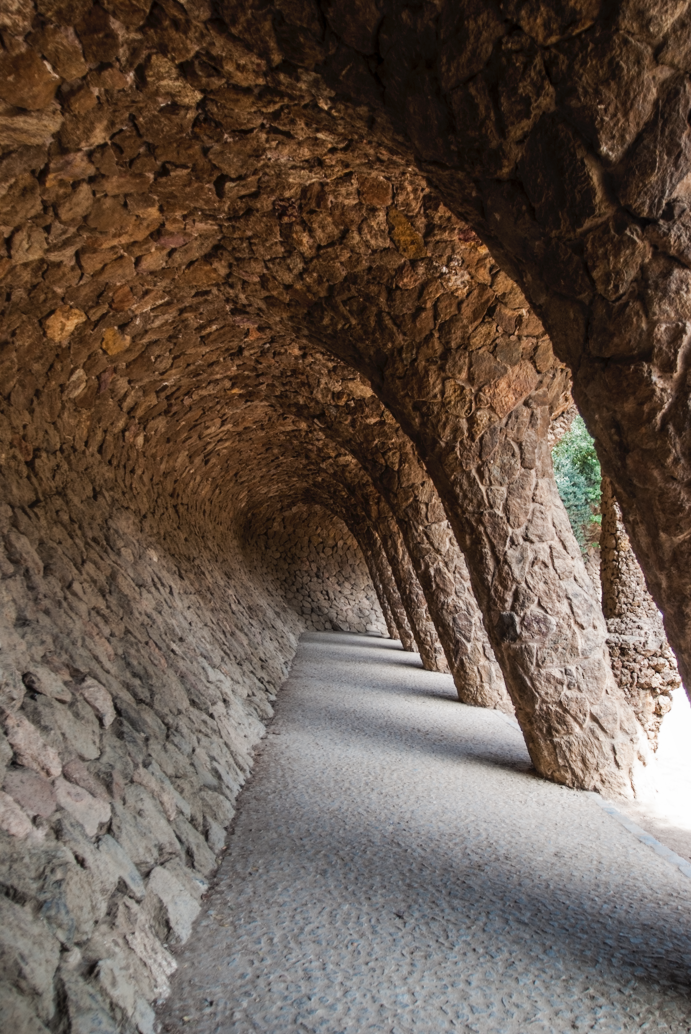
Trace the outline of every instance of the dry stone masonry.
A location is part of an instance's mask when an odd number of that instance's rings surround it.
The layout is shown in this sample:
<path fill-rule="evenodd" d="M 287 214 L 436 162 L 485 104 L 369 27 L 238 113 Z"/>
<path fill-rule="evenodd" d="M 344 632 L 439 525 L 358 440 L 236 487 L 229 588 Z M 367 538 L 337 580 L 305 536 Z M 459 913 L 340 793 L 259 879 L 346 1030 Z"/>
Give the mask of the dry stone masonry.
<path fill-rule="evenodd" d="M 373 585 L 377 594 L 382 612 L 391 638 L 400 640 L 404 650 L 408 652 L 415 652 L 415 642 L 400 594 L 379 536 L 362 513 L 358 514 L 351 509 L 344 512 L 343 520 L 347 523 L 360 546 L 369 569 Z"/>
<path fill-rule="evenodd" d="M 321 631 L 327 630 L 388 635 L 387 627 L 362 554 L 347 527 L 336 517 L 326 514 L 319 508 L 307 508 L 304 504 L 292 507 L 289 511 L 259 524 L 254 519 L 248 533 L 248 552 L 256 558 L 266 575 L 277 583 L 278 592 L 298 614 L 308 630 Z"/>
<path fill-rule="evenodd" d="M 659 609 L 683 677 L 690 667 L 689 396 L 691 103 L 688 1 L 446 0 L 409 6 L 390 0 L 6 0 L 0 6 L 0 928 L 2 1028 L 28 1034 L 148 1033 L 175 966 L 174 948 L 188 937 L 274 698 L 306 627 L 396 634 L 430 671 L 451 671 L 462 701 L 515 713 L 537 772 L 565 785 L 630 797 L 639 788 L 675 673 L 661 636 Z M 654 606 L 632 580 L 636 629 L 604 595 L 609 627 L 555 488 L 549 449 L 571 405 L 571 389 L 622 507 L 605 570 L 625 569 L 629 541 L 641 564 Z"/>
<path fill-rule="evenodd" d="M 166 946 L 185 941 L 221 852 L 236 796 L 250 768 L 251 756 L 304 625 L 279 597 L 258 589 L 239 549 L 210 544 L 200 555 L 198 534 L 172 511 L 144 517 L 121 502 L 112 486 L 96 489 L 84 470 L 78 475 L 57 461 L 62 490 L 58 497 L 36 476 L 2 487 L 0 564 L 0 700 L 3 730 L 0 734 L 0 867 L 2 887 L 0 1016 L 4 1030 L 39 1032 L 61 1026 L 76 1030 L 153 1029 L 152 1002 L 165 996 L 176 962 Z"/>
<path fill-rule="evenodd" d="M 667 641 L 661 616 L 647 589 L 643 575 L 634 555 L 621 518 L 621 514 L 610 479 L 604 478 L 602 485 L 602 529 L 600 542 L 603 607 L 608 629 L 608 643 L 615 678 L 630 699 L 638 720 L 645 730 L 652 744 L 656 746 L 662 719 L 672 706 L 672 692 L 681 685 L 675 658 Z"/>

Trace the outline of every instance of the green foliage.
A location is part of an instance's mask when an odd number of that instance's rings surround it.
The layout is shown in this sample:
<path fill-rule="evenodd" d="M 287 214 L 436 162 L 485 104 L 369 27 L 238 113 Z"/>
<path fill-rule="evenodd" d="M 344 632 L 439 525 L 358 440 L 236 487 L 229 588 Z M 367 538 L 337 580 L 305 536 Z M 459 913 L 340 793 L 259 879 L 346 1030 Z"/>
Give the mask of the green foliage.
<path fill-rule="evenodd" d="M 600 504 L 601 488 L 601 471 L 593 442 L 580 415 L 574 421 L 571 428 L 552 451 L 555 478 L 560 496 L 565 506 L 575 536 L 583 552 L 596 537 L 596 526 L 602 520 L 597 513 Z"/>

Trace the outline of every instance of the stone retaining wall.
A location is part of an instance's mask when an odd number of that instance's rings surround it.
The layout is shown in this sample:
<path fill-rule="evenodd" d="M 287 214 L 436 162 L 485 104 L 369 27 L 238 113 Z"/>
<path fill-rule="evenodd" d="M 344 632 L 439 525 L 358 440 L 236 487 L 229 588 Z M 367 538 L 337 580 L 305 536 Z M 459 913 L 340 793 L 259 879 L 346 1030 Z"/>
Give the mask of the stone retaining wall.
<path fill-rule="evenodd" d="M 175 947 L 187 939 L 202 897 L 222 853 L 236 795 L 250 770 L 252 754 L 305 622 L 265 585 L 260 570 L 251 575 L 237 545 L 203 536 L 172 507 L 143 518 L 121 505 L 113 488 L 96 489 L 84 471 L 69 470 L 61 460 L 52 473 L 62 492 L 43 492 L 39 477 L 0 484 L 0 593 L 0 1029 L 12 1034 L 154 1032 L 153 1002 L 165 998 L 175 963 Z"/>
<path fill-rule="evenodd" d="M 388 636 L 386 624 L 363 556 L 352 534 L 340 519 L 320 508 L 300 504 L 267 519 L 251 530 L 248 539 L 248 550 L 252 561 L 261 565 L 273 579 L 288 605 L 298 614 L 308 629 L 320 631 L 328 629 L 365 633 L 374 632 Z"/>

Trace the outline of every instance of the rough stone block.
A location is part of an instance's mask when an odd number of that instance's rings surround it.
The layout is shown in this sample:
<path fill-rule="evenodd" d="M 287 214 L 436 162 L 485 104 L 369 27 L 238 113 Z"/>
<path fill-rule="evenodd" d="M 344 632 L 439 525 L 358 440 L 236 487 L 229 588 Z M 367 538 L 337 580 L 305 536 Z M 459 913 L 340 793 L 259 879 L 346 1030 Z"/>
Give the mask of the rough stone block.
<path fill-rule="evenodd" d="M 114 803 L 113 808 L 113 833 L 137 866 L 144 872 L 148 872 L 157 864 L 162 864 L 170 858 L 180 853 L 181 849 L 179 841 L 154 798 L 141 786 L 131 785 L 125 790 L 124 803 Z"/>
<path fill-rule="evenodd" d="M 69 782 L 60 776 L 55 782 L 55 795 L 59 804 L 81 823 L 89 836 L 96 837 L 100 827 L 111 820 L 111 807 L 104 801 L 93 796 L 81 787 Z"/>
<path fill-rule="evenodd" d="M 202 897 L 209 891 L 209 881 L 199 872 L 189 865 L 188 861 L 184 860 L 180 857 L 176 857 L 165 864 L 165 869 L 170 872 L 184 885 L 195 900 L 201 903 Z"/>
<path fill-rule="evenodd" d="M 85 760 L 94 760 L 98 758 L 101 752 L 99 723 L 91 708 L 77 696 L 70 708 L 55 703 L 55 708 L 59 710 L 56 716 L 58 726 L 66 741 L 78 756 Z"/>
<path fill-rule="evenodd" d="M 153 982 L 155 995 L 159 1000 L 168 996 L 170 989 L 169 978 L 178 966 L 175 959 L 161 944 L 154 934 L 147 916 L 135 903 L 125 898 L 119 909 L 117 922 L 131 948 L 148 968 Z"/>
<path fill-rule="evenodd" d="M 47 819 L 56 810 L 57 803 L 52 784 L 42 775 L 28 768 L 11 769 L 6 773 L 3 788 L 31 817 L 37 815 Z"/>
<path fill-rule="evenodd" d="M 207 876 L 216 868 L 216 860 L 214 855 L 210 850 L 201 834 L 197 832 L 191 824 L 185 820 L 183 816 L 178 815 L 173 825 L 174 829 L 180 840 L 192 856 L 195 868 L 199 870 L 203 875 Z"/>
<path fill-rule="evenodd" d="M 116 714 L 111 695 L 108 690 L 94 679 L 89 677 L 80 685 L 79 689 L 83 697 L 92 708 L 101 721 L 104 728 L 108 728 L 115 720 Z"/>
<path fill-rule="evenodd" d="M 117 1024 L 111 1014 L 105 1001 L 95 987 L 70 970 L 65 966 L 61 966 L 61 976 L 66 996 L 71 1034 L 119 1034 Z"/>
<path fill-rule="evenodd" d="M 146 888 L 144 882 L 135 865 L 125 850 L 110 834 L 106 834 L 99 840 L 98 851 L 102 855 L 117 877 L 123 880 L 133 897 L 141 901 L 144 897 Z"/>
<path fill-rule="evenodd" d="M 5 535 L 5 542 L 9 558 L 14 563 L 19 564 L 37 577 L 41 577 L 43 573 L 43 564 L 38 554 L 27 537 L 12 527 Z"/>
<path fill-rule="evenodd" d="M 60 945 L 45 923 L 32 917 L 30 909 L 23 907 L 4 897 L 0 897 L 0 960 L 4 977 L 15 982 L 19 990 L 36 996 L 38 1016 L 44 1021 L 49 1021 L 54 1015 L 53 977 L 58 965 L 60 953 Z"/>
<path fill-rule="evenodd" d="M 76 756 L 89 760 L 97 759 L 100 754 L 100 731 L 98 722 L 92 711 L 84 701 L 76 696 L 70 707 L 44 695 L 39 695 L 35 699 L 26 701 L 24 705 L 24 710 L 28 716 L 40 729 L 43 736 L 66 760 Z"/>
<path fill-rule="evenodd" d="M 29 691 L 43 694 L 63 703 L 70 703 L 72 699 L 72 693 L 58 676 L 48 668 L 43 665 L 34 664 L 31 670 L 23 673 L 22 680 Z"/>
<path fill-rule="evenodd" d="M 649 219 L 659 218 L 668 200 L 688 173 L 691 161 L 691 134 L 689 130 L 688 117 L 691 101 L 691 89 L 685 76 L 676 73 L 668 79 L 653 115 L 634 144 L 622 178 L 619 193 L 622 203 L 637 215 Z"/>
<path fill-rule="evenodd" d="M 107 902 L 92 872 L 78 862 L 74 854 L 61 844 L 59 858 L 48 854 L 46 859 L 50 867 L 42 876 L 37 896 L 41 904 L 41 914 L 55 935 L 67 949 L 72 950 L 76 945 L 86 943 L 93 933 L 96 922 L 104 913 Z M 89 858 L 75 843 L 75 839 L 71 838 L 72 844 L 76 846 L 76 855 L 88 862 Z"/>
<path fill-rule="evenodd" d="M 141 765 L 133 772 L 132 781 L 143 786 L 159 801 L 168 821 L 173 821 L 177 812 L 176 795 L 172 787 L 167 786 Z"/>
<path fill-rule="evenodd" d="M 153 993 L 150 980 L 142 981 L 142 967 L 140 959 L 121 937 L 116 938 L 111 934 L 104 938 L 95 938 L 95 948 L 104 953 L 96 967 L 96 975 L 101 989 L 136 1025 L 139 1012 L 139 1003 L 146 1000 L 142 997 L 143 983 L 146 987 L 146 993 Z"/>
<path fill-rule="evenodd" d="M 156 895 L 163 903 L 169 923 L 177 939 L 183 944 L 187 941 L 192 931 L 192 925 L 200 911 L 199 903 L 169 868 L 157 867 L 151 872 L 148 883 L 148 892 Z"/>
<path fill-rule="evenodd" d="M 0 1029 L 9 1034 L 49 1034 L 48 1028 L 39 1020 L 32 1001 L 19 993 L 16 989 L 3 982 L 0 986 Z"/>
<path fill-rule="evenodd" d="M 194 804 L 197 798 L 196 789 L 187 791 L 192 799 L 192 803 L 176 788 L 166 774 L 155 760 L 147 761 L 147 769 L 163 786 L 172 796 L 172 798 L 177 808 L 189 822 L 191 818 Z"/>
<path fill-rule="evenodd" d="M 73 759 L 63 766 L 63 774 L 65 778 L 86 790 L 94 796 L 106 801 L 109 801 L 109 795 L 104 785 L 94 776 L 80 759 Z"/>
<path fill-rule="evenodd" d="M 14 799 L 5 792 L 0 791 L 0 828 L 16 838 L 23 839 L 31 833 L 33 826 L 28 816 Z"/>
<path fill-rule="evenodd" d="M 0 729 L 0 781 L 2 780 L 4 771 L 11 762 L 13 751 L 4 733 Z"/>
<path fill-rule="evenodd" d="M 136 1001 L 133 1017 L 135 1023 L 140 1034 L 155 1034 L 155 1012 L 149 1003 L 144 999 L 140 997 Z"/>
<path fill-rule="evenodd" d="M 14 711 L 18 710 L 22 705 L 26 691 L 16 666 L 9 658 L 1 658 L 0 663 L 0 705 L 3 710 Z M 16 612 L 14 608 L 11 617 L 12 622 L 16 619 Z M 0 590 L 0 609 L 3 603 L 2 594 Z"/>
<path fill-rule="evenodd" d="M 226 842 L 226 832 L 223 827 L 208 816 L 205 816 L 205 825 L 207 842 L 211 850 L 217 855 L 224 849 Z"/>
<path fill-rule="evenodd" d="M 62 773 L 62 766 L 57 752 L 45 742 L 38 730 L 22 714 L 6 714 L 5 719 L 5 727 L 8 740 L 19 763 L 53 780 Z"/>

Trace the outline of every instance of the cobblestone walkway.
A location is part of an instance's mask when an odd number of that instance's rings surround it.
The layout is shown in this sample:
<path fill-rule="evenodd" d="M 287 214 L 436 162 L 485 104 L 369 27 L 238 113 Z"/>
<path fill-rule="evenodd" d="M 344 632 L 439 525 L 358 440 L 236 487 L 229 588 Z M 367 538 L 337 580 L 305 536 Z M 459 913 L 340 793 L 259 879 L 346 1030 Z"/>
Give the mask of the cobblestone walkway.
<path fill-rule="evenodd" d="M 522 737 L 509 718 L 456 703 L 450 677 L 422 671 L 419 659 L 387 640 L 330 633 L 305 635 L 249 786 L 243 792 L 234 832 L 205 912 L 180 956 L 171 999 L 160 1013 L 163 1031 L 202 1034 L 307 1034 L 400 1034 L 456 1031 L 500 1034 L 691 1031 L 691 881 L 645 846 L 585 795 L 549 784 L 532 774 Z"/>

